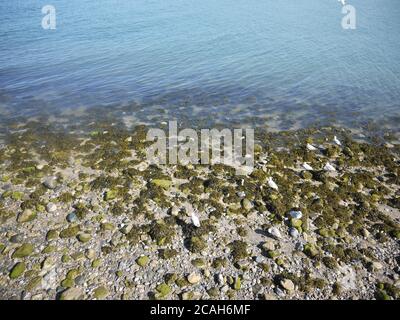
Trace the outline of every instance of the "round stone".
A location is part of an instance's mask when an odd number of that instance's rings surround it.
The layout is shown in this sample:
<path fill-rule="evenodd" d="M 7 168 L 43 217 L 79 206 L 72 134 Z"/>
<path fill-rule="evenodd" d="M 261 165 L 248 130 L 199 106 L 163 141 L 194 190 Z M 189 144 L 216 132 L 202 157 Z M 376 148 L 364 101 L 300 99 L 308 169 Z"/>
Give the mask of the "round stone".
<path fill-rule="evenodd" d="M 68 214 L 66 218 L 69 223 L 72 223 L 78 221 L 78 218 L 75 213 L 72 213 Z"/>

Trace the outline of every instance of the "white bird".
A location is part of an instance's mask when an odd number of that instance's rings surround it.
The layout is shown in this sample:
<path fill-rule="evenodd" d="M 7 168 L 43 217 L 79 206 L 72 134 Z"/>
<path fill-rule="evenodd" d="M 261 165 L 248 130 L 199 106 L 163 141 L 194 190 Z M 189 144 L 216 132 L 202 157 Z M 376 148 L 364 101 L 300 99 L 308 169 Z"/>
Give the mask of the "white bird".
<path fill-rule="evenodd" d="M 314 151 L 318 149 L 312 145 L 307 143 L 306 148 L 310 151 Z"/>
<path fill-rule="evenodd" d="M 325 164 L 324 169 L 326 171 L 336 171 L 336 170 L 329 162 Z"/>
<path fill-rule="evenodd" d="M 199 227 L 200 227 L 200 221 L 199 219 L 193 211 L 191 214 L 191 216 L 192 222 L 194 226 Z"/>
<path fill-rule="evenodd" d="M 340 1 L 342 5 L 345 6 L 346 4 L 346 0 L 338 0 L 339 3 Z"/>
<path fill-rule="evenodd" d="M 334 136 L 333 140 L 337 145 L 341 146 L 342 145 L 339 139 L 335 136 Z"/>
<path fill-rule="evenodd" d="M 313 169 L 309 164 L 305 163 L 302 164 L 304 165 L 302 165 L 305 170 L 313 171 Z"/>
<path fill-rule="evenodd" d="M 269 177 L 268 179 L 268 183 L 269 187 L 273 189 L 278 190 L 278 188 L 277 184 L 273 181 L 272 177 Z"/>

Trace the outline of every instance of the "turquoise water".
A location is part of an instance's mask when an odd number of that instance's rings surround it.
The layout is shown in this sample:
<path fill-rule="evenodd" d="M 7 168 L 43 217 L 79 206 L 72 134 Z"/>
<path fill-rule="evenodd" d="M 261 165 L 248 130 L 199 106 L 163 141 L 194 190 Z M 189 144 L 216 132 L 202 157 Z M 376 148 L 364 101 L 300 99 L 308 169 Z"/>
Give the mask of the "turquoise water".
<path fill-rule="evenodd" d="M 268 123 L 273 128 L 291 128 L 302 127 L 315 123 L 341 123 L 357 127 L 371 120 L 396 129 L 400 116 L 400 2 L 396 0 L 348 0 L 357 10 L 357 30 L 343 30 L 341 26 L 341 4 L 336 0 L 146 0 L 54 0 L 50 1 L 16 0 L 0 2 L 0 104 L 4 116 L 34 115 L 39 112 L 59 112 L 66 109 L 107 105 L 109 110 L 119 110 L 118 106 L 132 106 L 131 116 L 137 119 L 197 118 L 217 122 L 243 122 L 249 119 L 258 124 Z M 55 6 L 57 13 L 57 30 L 43 30 L 41 26 L 41 8 L 48 2 Z"/>

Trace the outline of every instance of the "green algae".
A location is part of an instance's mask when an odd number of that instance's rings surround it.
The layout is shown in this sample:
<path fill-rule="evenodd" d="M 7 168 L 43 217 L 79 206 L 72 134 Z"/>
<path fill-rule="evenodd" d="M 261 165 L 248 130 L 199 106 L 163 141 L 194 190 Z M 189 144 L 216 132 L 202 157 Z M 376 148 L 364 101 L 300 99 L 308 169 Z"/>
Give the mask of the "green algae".
<path fill-rule="evenodd" d="M 33 245 L 28 243 L 25 243 L 22 245 L 17 249 L 16 249 L 12 255 L 12 258 L 23 258 L 28 256 L 32 254 L 34 250 L 34 246 Z"/>
<path fill-rule="evenodd" d="M 10 273 L 10 279 L 15 279 L 20 277 L 24 273 L 26 266 L 24 262 L 17 262 L 19 263 L 15 264 Z"/>
<path fill-rule="evenodd" d="M 229 246 L 231 250 L 231 256 L 234 262 L 236 262 L 238 261 L 246 258 L 249 257 L 248 249 L 248 245 L 246 242 L 239 240 L 235 240 L 229 244 Z"/>
<path fill-rule="evenodd" d="M 59 234 L 59 237 L 62 238 L 69 238 L 76 237 L 77 235 L 80 231 L 80 226 L 78 225 L 74 226 L 72 226 L 62 230 Z"/>

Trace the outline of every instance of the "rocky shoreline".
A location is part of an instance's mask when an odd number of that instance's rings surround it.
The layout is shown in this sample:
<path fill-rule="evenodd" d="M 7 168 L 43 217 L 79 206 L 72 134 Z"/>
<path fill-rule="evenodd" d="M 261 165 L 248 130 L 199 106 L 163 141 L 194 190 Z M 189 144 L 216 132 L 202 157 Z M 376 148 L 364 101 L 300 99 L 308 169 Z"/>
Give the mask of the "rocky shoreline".
<path fill-rule="evenodd" d="M 361 142 L 354 140 L 345 129 L 323 128 L 274 133 L 262 132 L 257 135 L 255 169 L 249 176 L 237 176 L 233 168 L 222 165 L 153 166 L 145 161 L 146 129 L 143 125 L 130 130 L 103 123 L 94 124 L 91 131 L 83 134 L 54 130 L 34 122 L 28 122 L 12 128 L 4 135 L 0 155 L 0 299 L 292 299 L 400 299 L 400 190 L 400 145 L 391 142 L 389 136 L 379 141 Z M 191 219 L 193 212 L 200 218 L 200 227 L 194 226 Z M 273 179 L 278 188 L 271 187 L 268 179 Z"/>

